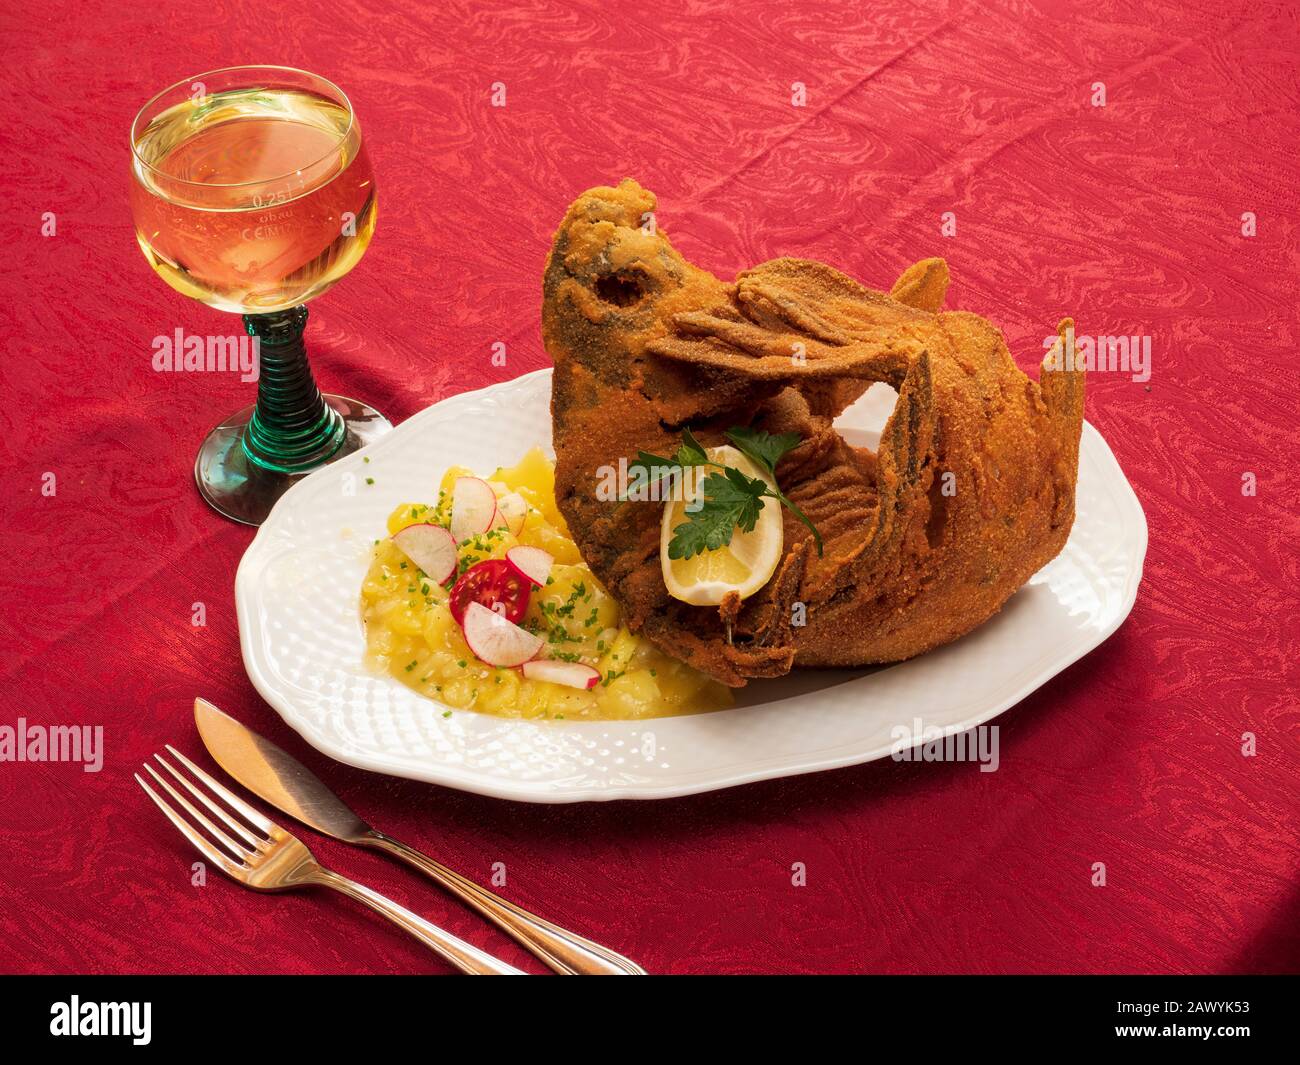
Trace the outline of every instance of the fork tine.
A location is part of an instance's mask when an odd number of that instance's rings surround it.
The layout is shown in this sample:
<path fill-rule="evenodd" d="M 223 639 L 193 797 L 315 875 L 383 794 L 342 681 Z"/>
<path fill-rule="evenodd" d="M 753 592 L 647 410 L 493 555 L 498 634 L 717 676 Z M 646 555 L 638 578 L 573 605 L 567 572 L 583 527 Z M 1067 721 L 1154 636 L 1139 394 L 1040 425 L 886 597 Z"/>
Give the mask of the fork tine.
<path fill-rule="evenodd" d="M 244 860 L 254 852 L 233 840 L 223 832 L 209 819 L 155 771 L 151 765 L 146 764 L 144 768 L 191 816 L 206 828 L 211 835 L 234 855 Z"/>
<path fill-rule="evenodd" d="M 243 879 L 247 868 L 237 864 L 229 857 L 221 852 L 180 817 L 137 773 L 135 779 L 158 807 L 180 832 L 198 849 L 201 854 L 235 879 Z"/>
<path fill-rule="evenodd" d="M 232 817 L 221 807 L 191 783 L 190 779 L 178 770 L 160 754 L 155 752 L 154 757 L 162 767 L 184 786 L 186 790 L 220 818 L 224 825 L 243 839 L 255 850 L 262 850 L 267 844 L 266 840 L 260 839 Z"/>
<path fill-rule="evenodd" d="M 210 788 L 217 796 L 223 800 L 250 823 L 268 836 L 279 827 L 218 782 L 171 745 L 167 744 L 165 748 Z"/>

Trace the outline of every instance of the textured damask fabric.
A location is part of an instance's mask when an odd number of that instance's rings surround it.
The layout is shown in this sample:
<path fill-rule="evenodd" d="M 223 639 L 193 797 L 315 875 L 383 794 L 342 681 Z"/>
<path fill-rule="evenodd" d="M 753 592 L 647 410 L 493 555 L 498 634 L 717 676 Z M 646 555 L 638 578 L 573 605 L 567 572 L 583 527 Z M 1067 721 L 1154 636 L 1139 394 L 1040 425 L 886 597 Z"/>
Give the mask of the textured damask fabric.
<path fill-rule="evenodd" d="M 103 726 L 102 770 L 65 763 L 0 763 L 0 970 L 27 972 L 442 972 L 441 964 L 413 941 L 337 896 L 255 895 L 214 874 L 193 884 L 193 855 L 130 778 L 166 742 L 198 755 L 191 703 L 201 693 L 301 757 L 365 817 L 482 882 L 503 862 L 509 898 L 624 951 L 655 972 L 1231 972 L 1299 969 L 1297 463 L 1297 24 L 1291 4 L 935 3 L 447 4 L 217 0 L 187 9 L 130 0 L 8 0 L 0 16 L 7 47 L 0 75 L 6 238 L 0 282 L 0 392 L 2 724 Z M 879 288 L 921 256 L 946 256 L 954 279 L 948 302 L 998 322 L 1022 368 L 1036 365 L 1059 317 L 1073 314 L 1083 335 L 1149 337 L 1150 371 L 1094 374 L 1086 414 L 1110 442 L 1147 512 L 1152 542 L 1133 615 L 1108 642 L 1001 717 L 1000 767 L 882 762 L 679 800 L 553 807 L 506 803 L 337 766 L 306 747 L 255 694 L 241 667 L 232 592 L 235 567 L 253 532 L 216 517 L 195 494 L 191 466 L 204 431 L 253 397 L 235 375 L 154 373 L 151 339 L 179 328 L 204 334 L 236 323 L 171 291 L 149 271 L 134 243 L 128 203 L 128 126 L 143 101 L 181 76 L 248 61 L 293 64 L 334 78 L 354 100 L 378 174 L 377 239 L 356 270 L 313 307 L 308 339 L 323 388 L 368 399 L 398 421 L 443 397 L 548 365 L 539 337 L 540 277 L 552 230 L 581 189 L 632 175 L 660 196 L 659 219 L 686 257 L 723 275 L 782 253 L 822 259 Z M 320 858 L 531 971 L 534 962 L 412 874 L 304 831 Z"/>

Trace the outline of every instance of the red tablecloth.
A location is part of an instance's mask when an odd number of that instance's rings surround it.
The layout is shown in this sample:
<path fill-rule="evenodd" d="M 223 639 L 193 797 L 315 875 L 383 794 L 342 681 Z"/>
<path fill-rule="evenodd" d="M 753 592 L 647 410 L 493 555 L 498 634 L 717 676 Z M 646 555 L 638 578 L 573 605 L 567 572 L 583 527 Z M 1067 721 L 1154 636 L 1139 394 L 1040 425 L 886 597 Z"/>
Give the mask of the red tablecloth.
<path fill-rule="evenodd" d="M 68 764 L 0 764 L 0 971 L 428 972 L 440 965 L 412 941 L 337 897 L 256 896 L 219 877 L 191 885 L 191 854 L 130 778 L 164 742 L 199 754 L 190 705 L 201 693 L 301 756 L 367 818 L 483 881 L 504 861 L 511 898 L 625 951 L 655 972 L 882 971 L 1270 971 L 1299 969 L 1297 465 L 1297 21 L 1285 4 L 1081 3 L 1076 5 L 696 3 L 677 11 L 646 5 L 431 5 L 229 0 L 181 7 L 128 0 L 8 0 L 0 19 L 8 46 L 0 74 L 5 205 L 0 413 L 3 702 L 0 724 L 103 724 L 107 752 L 99 774 Z M 151 339 L 179 327 L 205 334 L 221 316 L 166 289 L 134 247 L 128 200 L 128 123 L 147 96 L 182 76 L 240 62 L 285 62 L 333 77 L 354 99 L 378 170 L 378 237 L 357 270 L 313 308 L 309 339 L 323 387 L 369 399 L 398 421 L 443 397 L 547 365 L 539 334 L 540 273 L 552 230 L 578 191 L 631 174 L 660 195 L 659 219 L 687 257 L 724 275 L 780 253 L 818 257 L 882 288 L 917 257 L 945 255 L 955 278 L 949 302 L 999 322 L 1021 366 L 1035 366 L 1059 315 L 1073 313 L 1083 334 L 1151 336 L 1151 380 L 1104 372 L 1089 380 L 1088 417 L 1110 441 L 1147 511 L 1152 536 L 1145 577 L 1132 617 L 1107 643 L 1001 718 L 1001 768 L 888 762 L 662 803 L 538 807 L 510 804 L 339 767 L 307 748 L 254 693 L 241 667 L 232 597 L 234 569 L 253 533 L 216 517 L 196 496 L 190 470 L 203 432 L 252 396 L 232 375 L 153 373 Z M 513 961 L 525 956 L 406 871 L 307 834 L 322 857 Z M 494 81 L 507 86 L 507 107 L 489 106 Z M 491 365 L 493 342 L 507 343 L 508 366 Z M 806 863 L 807 887 L 791 886 L 792 863 Z"/>

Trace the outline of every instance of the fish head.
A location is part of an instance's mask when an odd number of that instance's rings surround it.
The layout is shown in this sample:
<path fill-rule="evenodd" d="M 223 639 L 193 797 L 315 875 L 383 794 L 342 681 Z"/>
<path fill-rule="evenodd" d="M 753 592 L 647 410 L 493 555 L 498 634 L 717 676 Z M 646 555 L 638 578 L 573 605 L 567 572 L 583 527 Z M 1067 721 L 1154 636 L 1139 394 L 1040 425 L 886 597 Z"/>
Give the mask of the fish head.
<path fill-rule="evenodd" d="M 543 339 L 555 364 L 554 409 L 558 433 L 582 420 L 580 414 L 622 392 L 642 396 L 644 410 L 656 412 L 648 427 L 669 426 L 666 436 L 676 438 L 672 429 L 700 418 L 744 393 L 745 382 L 719 381 L 718 374 L 657 358 L 647 348 L 672 333 L 676 316 L 695 309 L 731 306 L 735 287 L 688 263 L 671 243 L 656 218 L 657 197 L 629 178 L 616 185 L 591 188 L 574 201 L 556 232 L 543 279 Z M 653 432 L 648 440 L 643 434 L 638 446 L 652 446 Z"/>

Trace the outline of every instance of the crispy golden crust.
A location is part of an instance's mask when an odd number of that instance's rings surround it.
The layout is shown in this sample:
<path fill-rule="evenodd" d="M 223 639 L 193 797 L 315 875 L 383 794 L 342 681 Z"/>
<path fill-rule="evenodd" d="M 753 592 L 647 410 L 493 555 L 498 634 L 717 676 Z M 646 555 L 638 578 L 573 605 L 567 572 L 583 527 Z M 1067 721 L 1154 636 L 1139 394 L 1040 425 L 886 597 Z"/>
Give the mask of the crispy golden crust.
<path fill-rule="evenodd" d="M 616 187 L 591 189 L 574 202 L 557 232 L 544 276 L 543 335 L 556 367 L 552 400 L 557 500 L 587 563 L 622 605 L 628 623 L 667 652 L 734 686 L 801 666 L 861 665 L 901 660 L 955 639 L 989 618 L 1037 570 L 1060 551 L 1072 523 L 1083 393 L 1082 372 L 1043 369 L 1041 387 L 1017 369 L 998 330 L 974 314 L 941 311 L 949 276 L 942 259 L 925 260 L 906 270 L 888 294 L 868 289 L 823 263 L 781 258 L 744 271 L 730 285 L 684 261 L 656 225 L 654 197 L 630 179 Z M 826 551 L 818 558 L 806 528 L 785 515 L 786 556 L 769 584 L 752 598 L 717 609 L 684 605 L 668 596 L 659 568 L 659 505 L 600 501 L 601 472 L 642 450 L 670 454 L 688 425 L 707 447 L 722 442 L 724 429 L 739 424 L 799 433 L 806 439 L 777 469 L 781 486 L 821 529 Z M 873 382 L 890 383 L 900 394 L 877 451 L 847 445 L 830 421 Z"/>

